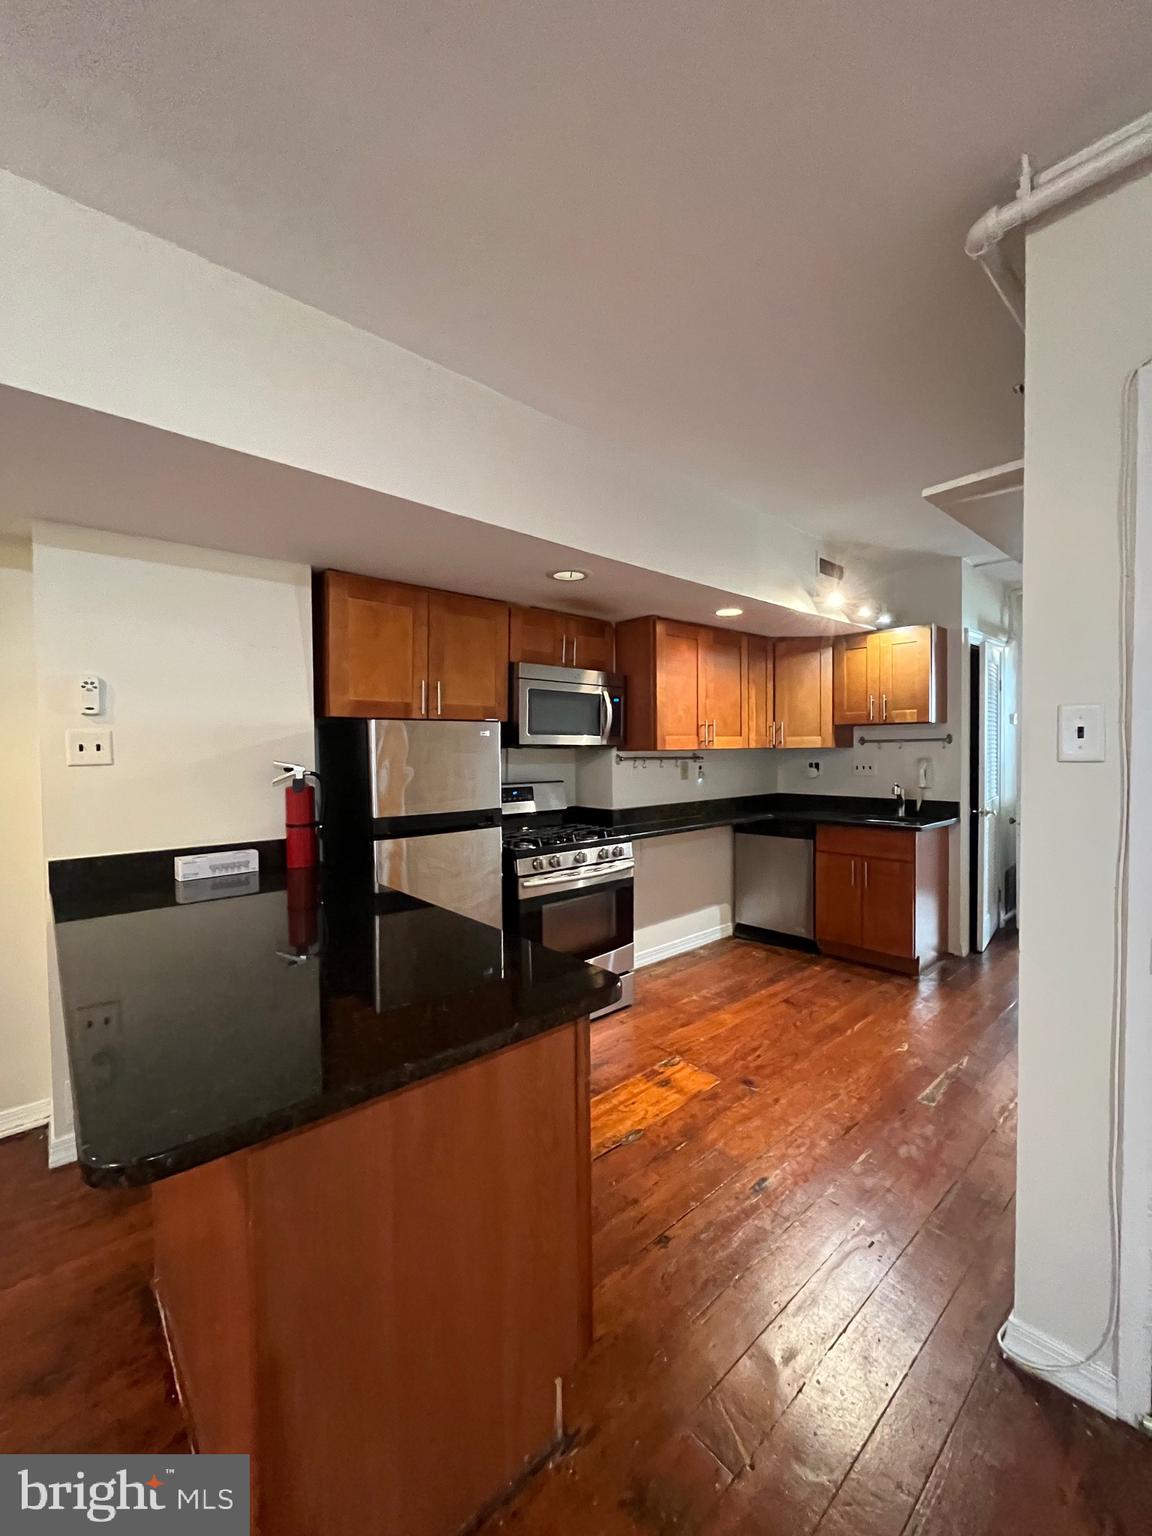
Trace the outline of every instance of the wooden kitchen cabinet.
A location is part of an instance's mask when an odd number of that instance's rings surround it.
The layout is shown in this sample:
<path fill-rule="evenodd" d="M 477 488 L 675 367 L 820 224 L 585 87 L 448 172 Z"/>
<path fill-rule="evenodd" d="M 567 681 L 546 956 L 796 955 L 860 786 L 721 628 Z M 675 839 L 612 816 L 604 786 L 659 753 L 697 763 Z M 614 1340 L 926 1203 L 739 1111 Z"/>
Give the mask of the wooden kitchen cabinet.
<path fill-rule="evenodd" d="M 508 713 L 508 609 L 506 604 L 461 594 L 434 591 L 429 594 L 428 653 L 428 717 L 460 720 L 505 719 Z"/>
<path fill-rule="evenodd" d="M 774 674 L 774 641 L 761 636 L 747 636 L 747 703 L 746 707 L 747 745 L 751 748 L 769 748 L 775 745 Z"/>
<path fill-rule="evenodd" d="M 618 624 L 616 631 L 617 670 L 626 677 L 628 705 L 627 748 L 634 750 L 694 751 L 709 748 L 741 748 L 747 745 L 747 638 L 741 634 L 651 616 Z"/>
<path fill-rule="evenodd" d="M 319 647 L 317 666 L 321 710 L 325 715 L 405 719 L 422 718 L 426 712 L 429 594 L 422 588 L 330 570 L 318 579 L 316 592 Z"/>
<path fill-rule="evenodd" d="M 703 700 L 701 692 L 702 668 L 701 662 L 702 630 L 696 626 L 658 620 L 654 622 L 654 672 L 648 691 L 654 691 L 655 708 L 651 712 L 651 735 L 641 744 L 660 750 L 695 750 L 703 744 Z M 632 720 L 636 722 L 635 703 L 629 674 L 628 697 Z"/>
<path fill-rule="evenodd" d="M 858 861 L 852 856 L 836 852 L 818 851 L 815 857 L 815 930 L 818 942 L 859 946 L 861 935 L 861 902 L 862 876 L 858 885 Z"/>
<path fill-rule="evenodd" d="M 461 720 L 502 719 L 507 716 L 508 608 L 502 603 L 329 570 L 316 580 L 316 610 L 320 707 L 324 715 L 400 719 L 440 718 Z"/>
<path fill-rule="evenodd" d="M 878 678 L 878 649 L 872 642 L 879 636 L 865 633 L 836 638 L 833 648 L 833 725 L 855 725 L 872 723 L 875 713 L 875 702 L 879 691 Z"/>
<path fill-rule="evenodd" d="M 585 670 L 610 672 L 614 670 L 615 660 L 614 624 L 588 616 L 562 615 L 567 643 L 567 664 Z"/>
<path fill-rule="evenodd" d="M 832 640 L 821 637 L 807 637 L 774 641 L 774 683 L 778 746 L 789 748 L 819 748 L 836 746 L 833 727 Z"/>
<path fill-rule="evenodd" d="M 946 669 L 947 631 L 938 626 L 907 626 L 878 633 L 880 716 L 881 723 L 944 723 L 947 718 L 947 692 Z"/>
<path fill-rule="evenodd" d="M 706 745 L 716 748 L 739 748 L 747 746 L 747 639 L 742 634 L 706 629 L 701 640 L 700 659 L 702 674 L 700 687 L 703 703 Z"/>
<path fill-rule="evenodd" d="M 610 672 L 614 665 L 614 625 L 607 621 L 536 607 L 511 605 L 509 626 L 509 659 L 512 663 L 524 662 Z"/>
<path fill-rule="evenodd" d="M 947 629 L 935 625 L 911 626 L 838 638 L 834 645 L 834 725 L 887 724 L 939 724 L 947 720 Z"/>
<path fill-rule="evenodd" d="M 921 831 L 839 826 L 819 826 L 816 835 L 815 878 L 815 937 L 823 953 L 916 974 L 936 962 L 945 947 L 947 927 L 948 828 Z"/>

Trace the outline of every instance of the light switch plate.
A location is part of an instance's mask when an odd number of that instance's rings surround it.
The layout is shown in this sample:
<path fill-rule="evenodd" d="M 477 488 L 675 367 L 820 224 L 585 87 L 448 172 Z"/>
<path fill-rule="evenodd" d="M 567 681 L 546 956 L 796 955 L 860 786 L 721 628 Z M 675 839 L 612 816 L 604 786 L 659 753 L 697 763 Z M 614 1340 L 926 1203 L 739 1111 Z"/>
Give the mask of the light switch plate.
<path fill-rule="evenodd" d="M 1105 760 L 1105 735 L 1103 706 L 1096 704 L 1077 705 L 1065 704 L 1058 707 L 1058 761 L 1101 762 Z"/>

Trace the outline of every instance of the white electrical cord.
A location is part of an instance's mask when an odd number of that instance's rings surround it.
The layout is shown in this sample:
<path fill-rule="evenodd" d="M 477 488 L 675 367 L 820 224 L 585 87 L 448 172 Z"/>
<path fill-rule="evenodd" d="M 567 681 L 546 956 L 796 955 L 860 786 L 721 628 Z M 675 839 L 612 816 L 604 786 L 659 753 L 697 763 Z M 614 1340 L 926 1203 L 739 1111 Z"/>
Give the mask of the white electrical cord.
<path fill-rule="evenodd" d="M 1126 1024 L 1127 935 L 1130 822 L 1131 685 L 1133 668 L 1133 627 L 1136 545 L 1138 373 L 1152 362 L 1151 356 L 1130 373 L 1124 384 L 1121 399 L 1121 454 L 1117 514 L 1120 576 L 1119 637 L 1119 716 L 1121 800 L 1113 896 L 1114 925 L 1113 974 L 1110 1039 L 1108 1194 L 1111 1268 L 1109 1308 L 1102 1335 L 1093 1349 L 1081 1358 L 1052 1366 L 1031 1360 L 1004 1345 L 1007 1320 L 997 1333 L 998 1346 L 1008 1358 L 1037 1375 L 1057 1375 L 1092 1363 L 1115 1338 L 1119 1317 L 1120 1285 L 1120 1187 L 1122 1130 L 1120 1109 Z"/>

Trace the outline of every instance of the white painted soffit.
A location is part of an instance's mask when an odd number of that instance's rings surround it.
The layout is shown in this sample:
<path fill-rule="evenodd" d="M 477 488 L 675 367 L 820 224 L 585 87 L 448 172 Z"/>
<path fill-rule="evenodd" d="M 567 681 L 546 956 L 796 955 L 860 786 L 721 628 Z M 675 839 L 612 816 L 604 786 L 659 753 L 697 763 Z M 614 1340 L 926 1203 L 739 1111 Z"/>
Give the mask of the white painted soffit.
<path fill-rule="evenodd" d="M 923 499 L 941 510 L 1015 561 L 1023 559 L 1023 502 L 1024 460 L 1018 459 L 926 488 L 922 492 Z"/>

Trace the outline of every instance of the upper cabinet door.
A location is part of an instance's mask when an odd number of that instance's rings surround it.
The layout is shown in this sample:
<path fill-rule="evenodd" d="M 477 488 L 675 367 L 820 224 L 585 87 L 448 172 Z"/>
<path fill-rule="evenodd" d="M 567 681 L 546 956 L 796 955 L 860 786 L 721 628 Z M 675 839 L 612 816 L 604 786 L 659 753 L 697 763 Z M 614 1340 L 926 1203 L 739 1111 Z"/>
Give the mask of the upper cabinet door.
<path fill-rule="evenodd" d="M 701 681 L 699 686 L 702 693 L 707 745 L 717 748 L 739 748 L 747 746 L 747 643 L 744 635 L 715 630 L 703 632 L 700 649 Z"/>
<path fill-rule="evenodd" d="M 510 610 L 510 661 L 574 667 L 584 670 L 612 671 L 614 662 L 614 625 L 607 621 L 540 608 L 514 605 Z"/>
<path fill-rule="evenodd" d="M 775 745 L 773 641 L 760 636 L 747 636 L 747 745 L 752 748 L 769 748 Z"/>
<path fill-rule="evenodd" d="M 909 626 L 876 633 L 870 637 L 878 651 L 879 720 L 884 723 L 943 723 L 947 717 L 946 655 L 947 631 L 937 626 Z"/>
<path fill-rule="evenodd" d="M 817 748 L 834 746 L 832 698 L 832 641 L 821 636 L 775 641 L 775 710 L 778 723 L 777 746 L 789 748 Z"/>
<path fill-rule="evenodd" d="M 833 720 L 835 725 L 855 725 L 871 723 L 876 719 L 879 693 L 877 648 L 873 642 L 881 636 L 865 633 L 836 638 L 833 648 Z"/>
<path fill-rule="evenodd" d="M 460 720 L 503 719 L 507 717 L 509 636 L 509 612 L 506 604 L 485 599 L 444 592 L 430 592 L 428 616 L 428 717 Z"/>
<path fill-rule="evenodd" d="M 523 662 L 559 666 L 565 664 L 567 641 L 563 626 L 567 616 L 549 609 L 513 605 L 510 609 L 509 638 L 509 659 L 511 663 Z"/>
<path fill-rule="evenodd" d="M 406 719 L 423 718 L 427 693 L 429 597 L 425 589 L 329 570 L 321 582 L 323 654 L 321 661 L 322 707 L 327 715 Z"/>
<path fill-rule="evenodd" d="M 656 726 L 654 747 L 658 750 L 695 750 L 704 743 L 705 718 L 700 690 L 702 640 L 705 632 L 695 626 L 660 619 L 655 621 L 655 658 Z"/>
<path fill-rule="evenodd" d="M 584 670 L 611 672 L 614 667 L 614 627 L 612 623 L 598 619 L 567 614 L 558 615 L 564 632 L 565 664 Z"/>

